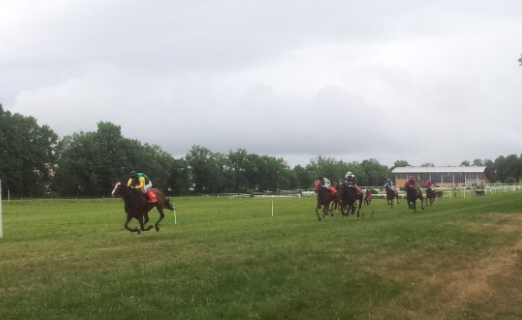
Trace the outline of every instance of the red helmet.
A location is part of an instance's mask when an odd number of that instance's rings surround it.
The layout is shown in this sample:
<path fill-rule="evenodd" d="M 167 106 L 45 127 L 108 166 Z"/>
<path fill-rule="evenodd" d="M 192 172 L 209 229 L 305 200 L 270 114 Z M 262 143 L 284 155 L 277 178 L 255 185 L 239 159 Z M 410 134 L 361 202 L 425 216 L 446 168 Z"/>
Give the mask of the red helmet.
<path fill-rule="evenodd" d="M 413 176 L 409 176 L 408 179 L 409 180 L 413 180 Z"/>

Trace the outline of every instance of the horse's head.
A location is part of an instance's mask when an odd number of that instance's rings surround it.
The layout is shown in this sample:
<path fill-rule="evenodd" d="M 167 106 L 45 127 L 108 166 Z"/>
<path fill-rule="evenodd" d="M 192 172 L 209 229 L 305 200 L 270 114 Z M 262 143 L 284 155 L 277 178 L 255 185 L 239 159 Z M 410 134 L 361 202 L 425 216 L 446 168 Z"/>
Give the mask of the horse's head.
<path fill-rule="evenodd" d="M 116 182 L 113 189 L 111 193 L 112 197 L 115 197 L 122 196 L 123 192 L 123 188 L 126 186 L 121 182 L 119 181 L 117 182 Z"/>
<path fill-rule="evenodd" d="M 315 193 L 316 192 L 318 191 L 318 190 L 321 186 L 321 182 L 319 180 L 315 180 L 313 185 Z"/>

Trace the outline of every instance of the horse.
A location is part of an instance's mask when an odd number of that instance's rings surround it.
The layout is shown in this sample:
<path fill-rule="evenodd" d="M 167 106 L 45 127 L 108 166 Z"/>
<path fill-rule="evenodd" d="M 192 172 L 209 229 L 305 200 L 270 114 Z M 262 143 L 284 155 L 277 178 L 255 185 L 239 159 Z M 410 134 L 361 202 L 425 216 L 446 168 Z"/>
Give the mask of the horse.
<path fill-rule="evenodd" d="M 331 215 L 333 218 L 333 214 L 330 208 L 330 204 L 334 198 L 334 196 L 329 189 L 321 186 L 319 180 L 317 180 L 314 184 L 314 190 L 316 194 L 317 192 L 317 205 L 315 210 L 319 221 L 321 221 L 321 218 L 319 212 L 320 211 L 322 206 L 323 215 L 323 219 L 326 215 Z"/>
<path fill-rule="evenodd" d="M 407 186 L 406 190 L 407 194 L 406 195 L 407 199 L 408 207 L 416 212 L 416 199 L 420 200 L 420 202 L 422 210 L 424 210 L 423 199 L 422 193 L 418 187 Z"/>
<path fill-rule="evenodd" d="M 340 205 L 339 188 L 339 181 L 334 181 L 330 190 L 332 193 L 332 187 L 335 191 L 332 195 L 332 199 L 330 205 L 330 212 L 334 212 L 335 210 L 340 209 Z"/>
<path fill-rule="evenodd" d="M 166 198 L 160 190 L 155 188 L 149 189 L 156 194 L 157 202 L 151 203 L 146 200 L 140 190 L 132 188 L 121 182 L 117 182 L 112 192 L 112 197 L 121 196 L 124 202 L 124 208 L 127 215 L 125 222 L 124 227 L 131 232 L 135 232 L 139 234 L 143 231 L 148 231 L 154 228 L 158 231 L 160 230 L 159 225 L 160 222 L 165 216 L 163 211 L 164 207 L 174 212 L 174 209 L 168 198 Z M 148 212 L 156 207 L 160 215 L 158 221 L 152 226 L 144 227 L 149 221 Z M 139 228 L 131 229 L 128 225 L 132 218 L 135 218 L 139 223 Z"/>
<path fill-rule="evenodd" d="M 433 203 L 434 202 L 436 197 L 437 197 L 437 193 L 435 189 L 430 188 L 426 188 L 426 206 L 428 205 L 428 201 L 431 207 Z"/>
<path fill-rule="evenodd" d="M 391 188 L 388 185 L 385 187 L 386 191 L 386 195 L 387 205 L 390 205 L 392 208 L 394 204 L 394 199 L 396 199 L 396 203 L 399 204 L 399 200 L 398 193 L 396 190 Z"/>
<path fill-rule="evenodd" d="M 343 183 L 340 189 L 341 212 L 344 216 L 348 216 L 351 212 L 352 216 L 355 213 L 356 207 L 355 203 L 358 199 L 357 216 L 359 218 L 360 211 L 363 201 L 364 195 L 361 190 L 345 183 Z"/>

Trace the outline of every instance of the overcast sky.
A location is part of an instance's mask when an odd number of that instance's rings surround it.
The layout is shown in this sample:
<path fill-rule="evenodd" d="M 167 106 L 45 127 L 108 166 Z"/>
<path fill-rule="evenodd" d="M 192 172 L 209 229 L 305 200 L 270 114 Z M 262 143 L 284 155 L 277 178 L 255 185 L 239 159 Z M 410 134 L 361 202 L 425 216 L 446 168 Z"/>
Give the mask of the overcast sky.
<path fill-rule="evenodd" d="M 195 144 L 223 154 L 243 148 L 249 153 L 285 158 L 290 166 L 303 165 L 320 156 L 351 162 L 373 158 L 390 167 L 397 160 L 405 160 L 412 164 L 459 165 L 463 160 L 488 159 L 522 153 L 522 68 L 517 61 L 522 53 L 522 0 L 469 0 L 407 1 L 403 0 L 357 1 L 294 0 L 282 1 L 210 0 L 206 1 L 64 0 L 0 0 L 0 101 L 5 110 L 36 118 L 39 125 L 49 125 L 61 138 L 76 132 L 96 131 L 98 121 L 110 122 L 120 126 L 125 137 L 157 145 L 177 158 L 184 157 Z"/>

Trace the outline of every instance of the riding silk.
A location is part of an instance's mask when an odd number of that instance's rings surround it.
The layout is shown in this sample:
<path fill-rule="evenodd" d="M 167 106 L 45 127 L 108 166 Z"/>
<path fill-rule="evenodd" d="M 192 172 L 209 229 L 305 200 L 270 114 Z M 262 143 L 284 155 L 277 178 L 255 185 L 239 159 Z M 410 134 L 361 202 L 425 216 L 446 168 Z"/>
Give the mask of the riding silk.
<path fill-rule="evenodd" d="M 152 187 L 152 183 L 150 179 L 143 173 L 137 173 L 137 179 L 133 178 L 130 178 L 127 183 L 127 186 L 131 187 L 132 185 L 136 189 L 141 191 L 145 198 L 147 198 L 152 202 L 157 202 L 156 195 L 150 190 Z"/>

